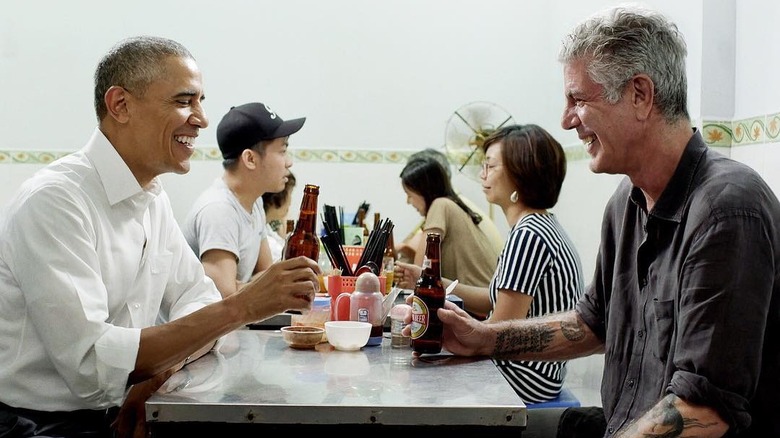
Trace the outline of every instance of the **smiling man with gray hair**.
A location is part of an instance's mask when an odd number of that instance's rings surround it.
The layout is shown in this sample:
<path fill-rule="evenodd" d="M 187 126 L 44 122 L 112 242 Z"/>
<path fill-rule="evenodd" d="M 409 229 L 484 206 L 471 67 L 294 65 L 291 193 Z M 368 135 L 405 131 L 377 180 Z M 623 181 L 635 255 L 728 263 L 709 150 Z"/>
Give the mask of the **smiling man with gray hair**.
<path fill-rule="evenodd" d="M 562 360 L 604 352 L 605 362 L 601 393 L 606 424 L 588 436 L 576 415 L 562 417 L 558 437 L 608 436 L 613 437 L 773 437 L 780 436 L 777 396 L 780 392 L 780 213 L 780 202 L 755 170 L 709 149 L 692 125 L 686 107 L 685 42 L 677 27 L 661 14 L 635 7 L 617 7 L 587 19 L 566 38 L 560 59 L 564 67 L 565 106 L 561 126 L 576 131 L 591 158 L 590 167 L 594 173 L 622 174 L 626 176 L 607 204 L 593 280 L 573 311 L 547 317 L 491 324 L 477 322 L 452 305 L 438 313 L 445 326 L 444 347 L 455 354 L 480 355 L 519 360 Z M 529 426 L 534 423 L 533 411 L 529 416 Z"/>

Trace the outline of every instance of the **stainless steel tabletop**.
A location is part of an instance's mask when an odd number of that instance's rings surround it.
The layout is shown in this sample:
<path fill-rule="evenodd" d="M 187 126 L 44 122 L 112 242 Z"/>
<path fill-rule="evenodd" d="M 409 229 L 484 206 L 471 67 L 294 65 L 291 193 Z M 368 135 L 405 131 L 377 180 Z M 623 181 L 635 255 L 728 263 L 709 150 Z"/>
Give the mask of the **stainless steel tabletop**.
<path fill-rule="evenodd" d="M 147 401 L 146 415 L 150 425 L 174 422 L 330 425 L 347 424 L 364 425 L 369 424 L 412 426 L 436 425 L 498 427 L 522 430 L 526 423 L 526 407 L 489 359 L 461 358 L 446 353 L 414 359 L 410 348 L 396 349 L 391 347 L 389 338 L 384 338 L 382 346 L 366 347 L 354 352 L 337 351 L 327 343 L 322 343 L 312 350 L 298 350 L 287 347 L 279 330 L 239 330 L 226 336 L 218 351 L 206 355 L 172 376 L 160 390 Z"/>

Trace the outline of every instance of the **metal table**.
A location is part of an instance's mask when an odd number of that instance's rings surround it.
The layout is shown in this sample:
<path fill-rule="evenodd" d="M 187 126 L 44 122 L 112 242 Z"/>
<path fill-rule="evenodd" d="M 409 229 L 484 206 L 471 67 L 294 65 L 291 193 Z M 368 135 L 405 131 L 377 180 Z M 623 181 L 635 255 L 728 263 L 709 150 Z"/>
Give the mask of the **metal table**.
<path fill-rule="evenodd" d="M 288 347 L 277 330 L 240 330 L 227 335 L 219 349 L 190 364 L 174 375 L 146 402 L 146 417 L 154 437 L 177 436 L 196 431 L 217 436 L 256 436 L 258 432 L 292 431 L 299 432 L 336 430 L 371 431 L 387 430 L 410 431 L 476 431 L 518 437 L 526 426 L 526 407 L 489 359 L 457 357 L 446 353 L 414 359 L 410 348 L 393 349 L 387 337 L 381 346 L 365 347 L 355 352 L 340 352 L 324 342 L 312 350 L 297 350 Z"/>

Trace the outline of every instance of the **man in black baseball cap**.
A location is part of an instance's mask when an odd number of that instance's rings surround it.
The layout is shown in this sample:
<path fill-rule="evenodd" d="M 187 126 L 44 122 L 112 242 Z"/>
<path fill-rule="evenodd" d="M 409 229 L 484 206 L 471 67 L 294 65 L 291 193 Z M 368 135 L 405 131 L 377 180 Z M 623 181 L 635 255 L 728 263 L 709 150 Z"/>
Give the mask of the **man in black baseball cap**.
<path fill-rule="evenodd" d="M 285 121 L 266 104 L 256 102 L 233 107 L 224 115 L 217 128 L 217 139 L 223 158 L 224 174 L 199 196 L 184 221 L 182 230 L 188 243 L 200 260 L 207 274 L 216 284 L 223 298 L 233 294 L 254 275 L 267 269 L 272 263 L 273 259 L 267 238 L 268 227 L 262 203 L 258 201 L 264 193 L 276 193 L 284 190 L 292 162 L 287 150 L 289 136 L 302 128 L 306 118 Z"/>
<path fill-rule="evenodd" d="M 285 121 L 279 116 L 266 104 L 255 102 L 233 107 L 224 115 L 217 128 L 217 140 L 224 160 L 233 159 L 239 156 L 243 150 L 253 147 L 259 142 L 288 136 L 300 130 L 306 119 L 301 118 Z"/>

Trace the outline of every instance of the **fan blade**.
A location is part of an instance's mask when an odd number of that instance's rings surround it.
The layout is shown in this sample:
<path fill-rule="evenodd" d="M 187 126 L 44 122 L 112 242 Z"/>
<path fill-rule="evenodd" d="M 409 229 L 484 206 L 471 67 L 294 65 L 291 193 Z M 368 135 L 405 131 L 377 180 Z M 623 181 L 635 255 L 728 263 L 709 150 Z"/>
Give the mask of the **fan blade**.
<path fill-rule="evenodd" d="M 460 173 L 478 182 L 481 171 L 481 162 L 483 155 L 481 148 L 486 138 L 496 130 L 500 129 L 509 123 L 514 123 L 511 114 L 501 107 L 493 103 L 485 101 L 475 101 L 466 104 L 457 109 L 451 116 L 447 123 L 445 133 L 445 147 L 448 156 Z"/>
<path fill-rule="evenodd" d="M 457 110 L 455 113 L 455 115 L 457 115 L 476 135 L 478 132 Z"/>
<path fill-rule="evenodd" d="M 508 121 L 512 120 L 512 116 L 510 114 L 508 117 L 495 128 L 495 130 L 498 130 L 502 128 Z"/>
<path fill-rule="evenodd" d="M 459 168 L 458 171 L 461 172 L 462 172 L 465 167 L 469 162 L 473 156 L 477 153 L 478 149 L 477 148 L 473 148 L 472 152 L 471 152 L 463 163 Z"/>

